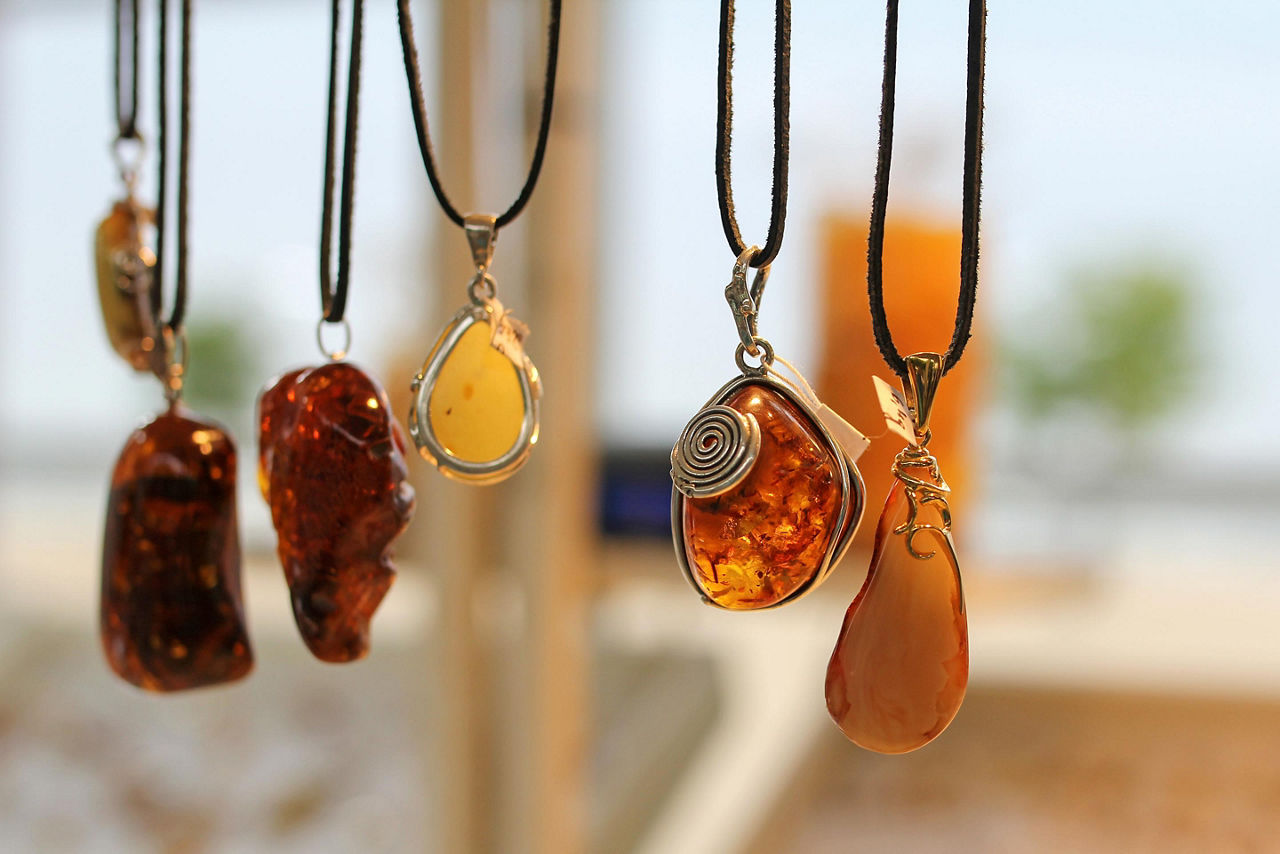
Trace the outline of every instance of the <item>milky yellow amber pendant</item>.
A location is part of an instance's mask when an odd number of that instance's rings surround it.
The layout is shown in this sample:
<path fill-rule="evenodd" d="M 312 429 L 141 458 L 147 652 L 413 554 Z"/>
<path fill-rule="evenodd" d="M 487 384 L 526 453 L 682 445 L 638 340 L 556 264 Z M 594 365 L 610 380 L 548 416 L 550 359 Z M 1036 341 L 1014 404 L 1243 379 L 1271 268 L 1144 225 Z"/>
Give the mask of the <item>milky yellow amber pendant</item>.
<path fill-rule="evenodd" d="M 143 239 L 144 230 L 152 224 L 152 211 L 144 207 L 130 195 L 114 204 L 110 213 L 99 225 L 95 233 L 94 254 L 97 287 L 105 329 L 113 349 L 137 371 L 158 371 L 161 364 L 151 301 L 151 273 L 155 258 Z"/>
<path fill-rule="evenodd" d="M 409 418 L 409 433 L 421 455 L 450 478 L 477 484 L 495 483 L 507 478 L 525 463 L 538 437 L 538 401 L 542 390 L 537 370 L 523 350 L 524 326 L 504 309 L 497 299 L 492 278 L 486 273 L 488 257 L 483 255 L 483 267 L 477 257 L 477 275 L 470 285 L 471 303 L 460 310 L 443 331 L 412 384 L 414 399 Z M 468 238 L 472 237 L 472 217 L 468 217 Z M 492 252 L 492 235 L 488 236 L 487 252 Z"/>

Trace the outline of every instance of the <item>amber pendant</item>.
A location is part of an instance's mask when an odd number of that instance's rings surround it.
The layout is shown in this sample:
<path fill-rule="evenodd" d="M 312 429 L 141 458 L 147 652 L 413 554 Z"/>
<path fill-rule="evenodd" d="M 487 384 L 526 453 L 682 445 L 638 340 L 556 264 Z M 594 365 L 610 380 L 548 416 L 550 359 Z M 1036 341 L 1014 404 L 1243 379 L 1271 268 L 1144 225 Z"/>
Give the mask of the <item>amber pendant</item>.
<path fill-rule="evenodd" d="M 290 591 L 296 623 L 307 646 L 316 657 L 329 662 L 348 662 L 368 653 L 370 620 L 394 580 L 391 545 L 408 524 L 415 506 L 415 492 L 407 480 L 404 437 L 389 408 L 386 393 L 377 382 L 351 363 L 337 362 L 287 373 L 261 394 L 258 405 L 260 429 L 259 484 L 271 510 L 278 537 L 278 552 Z"/>
<path fill-rule="evenodd" d="M 143 240 L 143 231 L 152 225 L 153 211 L 142 206 L 131 196 L 115 203 L 109 215 L 100 224 L 95 233 L 94 250 L 98 294 L 105 328 L 112 348 L 137 371 L 157 371 L 159 349 L 151 302 L 151 284 L 154 256 Z"/>
<path fill-rule="evenodd" d="M 492 216 L 468 215 L 466 228 L 478 270 L 469 287 L 471 303 L 461 308 L 445 328 L 412 383 L 413 402 L 409 418 L 409 433 L 421 456 L 449 478 L 475 484 L 489 484 L 504 480 L 524 465 L 538 439 L 541 384 L 537 370 L 522 347 L 529 330 L 506 310 L 496 296 L 496 284 L 487 272 L 495 237 Z"/>
<path fill-rule="evenodd" d="M 709 604 L 732 610 L 756 610 L 774 607 L 796 599 L 820 584 L 847 550 L 862 514 L 864 494 L 861 478 L 852 460 L 794 389 L 761 371 L 744 368 L 744 374 L 721 388 L 687 425 L 672 452 L 672 530 L 677 559 L 688 580 Z"/>
<path fill-rule="evenodd" d="M 927 419 L 942 360 L 934 354 L 918 354 L 907 359 L 912 376 L 907 393 L 916 436 L 912 445 L 899 454 L 893 468 L 895 479 L 877 527 L 872 560 L 865 583 L 848 610 L 828 666 L 825 691 L 829 713 L 847 737 L 864 748 L 893 755 L 914 750 L 936 738 L 953 720 L 965 696 L 969 666 L 967 618 L 958 562 L 951 537 L 951 517 L 947 502 L 949 490 L 933 457 L 927 452 Z"/>
<path fill-rule="evenodd" d="M 176 691 L 238 680 L 250 672 L 254 663 L 243 614 L 236 508 L 236 450 L 226 430 L 176 405 L 129 436 L 113 473 L 104 537 L 100 635 L 108 663 L 120 677 L 137 686 L 151 691 Z"/>

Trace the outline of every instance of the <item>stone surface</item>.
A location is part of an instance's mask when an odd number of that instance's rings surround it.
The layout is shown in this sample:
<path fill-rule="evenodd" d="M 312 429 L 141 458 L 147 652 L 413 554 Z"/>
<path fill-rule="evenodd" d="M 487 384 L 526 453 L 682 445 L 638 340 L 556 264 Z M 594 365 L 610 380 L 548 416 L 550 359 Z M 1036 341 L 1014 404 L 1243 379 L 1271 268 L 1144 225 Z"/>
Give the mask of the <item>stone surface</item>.
<path fill-rule="evenodd" d="M 906 488 L 896 478 L 877 527 L 871 567 L 866 581 L 847 612 L 826 673 L 826 703 L 831 716 L 848 738 L 862 747 L 882 753 L 905 753 L 927 744 L 950 724 L 964 699 L 969 666 L 967 622 L 959 569 L 949 535 L 931 531 L 920 532 L 913 541 L 917 552 L 935 554 L 924 561 L 908 552 L 906 535 L 892 532 L 907 521 L 910 509 Z M 935 526 L 941 523 L 939 506 L 923 502 L 916 521 Z M 929 479 L 919 468 L 911 473 Z"/>
<path fill-rule="evenodd" d="M 270 507 L 278 538 L 278 552 L 290 590 L 295 620 L 310 651 L 325 662 L 347 662 L 364 656 L 369 648 L 369 622 L 395 577 L 390 546 L 410 521 L 415 503 L 414 491 L 407 481 L 404 437 L 389 408 L 386 393 L 374 380 L 352 364 L 341 362 L 287 373 L 261 395 L 259 402 L 260 436 L 259 484 Z"/>
<path fill-rule="evenodd" d="M 119 201 L 100 224 L 95 235 L 94 252 L 98 293 L 106 332 L 113 349 L 137 371 L 151 370 L 156 344 L 154 325 L 150 320 L 149 281 L 144 274 L 151 261 L 150 250 L 143 246 L 141 232 L 150 222 L 150 211 L 127 201 Z"/>
<path fill-rule="evenodd" d="M 100 634 L 107 660 L 118 676 L 142 688 L 155 691 L 174 691 L 233 681 L 252 670 L 253 656 L 244 624 L 235 496 L 236 452 L 232 438 L 219 426 L 176 407 L 130 435 L 113 473 L 104 536 Z"/>
<path fill-rule="evenodd" d="M 466 462 L 482 463 L 498 459 L 516 444 L 525 416 L 525 407 L 520 378 L 516 367 L 509 358 L 490 344 L 491 328 L 487 322 L 476 322 L 467 329 L 445 357 L 430 393 L 428 412 L 431 428 L 437 439 L 453 456 Z"/>
<path fill-rule="evenodd" d="M 684 546 L 687 560 L 701 591 L 716 604 L 735 610 L 750 610 L 772 606 L 786 599 L 820 573 L 828 546 L 859 509 L 851 499 L 847 514 L 841 517 L 842 485 L 835 450 L 827 446 L 819 429 L 804 412 L 778 392 L 762 384 L 750 384 L 735 392 L 724 404 L 756 417 L 761 429 L 761 449 L 752 470 L 740 484 L 719 496 L 694 499 L 681 496 Z"/>

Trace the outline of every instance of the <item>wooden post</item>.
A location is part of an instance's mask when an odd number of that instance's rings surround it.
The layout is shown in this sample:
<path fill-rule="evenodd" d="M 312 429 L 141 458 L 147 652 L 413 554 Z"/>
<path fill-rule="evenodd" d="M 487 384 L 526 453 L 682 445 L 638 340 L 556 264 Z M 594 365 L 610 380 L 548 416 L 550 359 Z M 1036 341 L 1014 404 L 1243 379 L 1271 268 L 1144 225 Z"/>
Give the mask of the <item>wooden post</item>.
<path fill-rule="evenodd" d="M 521 697 L 517 716 L 509 717 L 522 729 L 514 816 L 518 833 L 504 850 L 546 854 L 577 854 L 587 849 L 588 815 L 590 649 L 587 620 L 593 579 L 600 561 L 597 531 L 597 446 L 593 403 L 595 378 L 596 196 L 599 0 L 579 0 L 567 5 L 563 14 L 557 91 L 552 134 L 539 186 L 526 215 L 528 287 L 525 310 L 533 332 L 528 345 L 543 378 L 542 433 L 529 466 L 512 480 L 514 502 L 505 510 L 515 540 L 507 544 L 507 562 L 517 570 L 525 598 L 526 628 L 517 653 L 513 684 Z M 527 51 L 529 138 L 534 135 L 544 68 L 545 21 L 539 15 L 530 21 L 529 39 L 540 47 Z"/>

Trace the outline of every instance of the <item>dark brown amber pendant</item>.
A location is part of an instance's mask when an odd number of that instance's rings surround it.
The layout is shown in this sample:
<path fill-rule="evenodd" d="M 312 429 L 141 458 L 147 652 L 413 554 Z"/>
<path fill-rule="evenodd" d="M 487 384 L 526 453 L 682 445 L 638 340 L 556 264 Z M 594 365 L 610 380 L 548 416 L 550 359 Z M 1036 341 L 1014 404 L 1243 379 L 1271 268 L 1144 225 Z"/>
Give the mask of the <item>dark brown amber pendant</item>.
<path fill-rule="evenodd" d="M 95 234 L 94 253 L 98 293 L 106 332 L 113 349 L 137 371 L 156 371 L 160 364 L 150 291 L 154 257 L 143 241 L 143 231 L 152 224 L 152 212 L 130 197 L 114 204 L 110 213 L 100 224 Z"/>
<path fill-rule="evenodd" d="M 113 472 L 104 537 L 100 635 L 109 665 L 123 680 L 152 691 L 175 691 L 234 681 L 249 673 L 254 663 L 243 616 L 236 510 L 236 453 L 233 441 L 223 428 L 175 405 L 130 436 Z"/>
<path fill-rule="evenodd" d="M 861 516 L 864 501 L 860 476 L 846 453 L 788 387 L 766 376 L 746 375 L 727 384 L 688 425 L 672 453 L 673 477 L 672 525 L 677 555 L 688 578 L 708 603 L 731 610 L 753 610 L 774 607 L 799 597 L 823 581 L 847 548 Z"/>
<path fill-rule="evenodd" d="M 278 538 L 278 552 L 290 590 L 295 619 L 304 640 L 314 655 L 327 662 L 346 662 L 363 657 L 369 649 L 369 622 L 395 577 L 390 545 L 409 523 L 415 504 L 415 492 L 407 480 L 404 436 L 390 412 L 385 391 L 358 367 L 341 361 L 285 374 L 259 398 L 260 440 L 259 484 L 270 506 Z"/>

